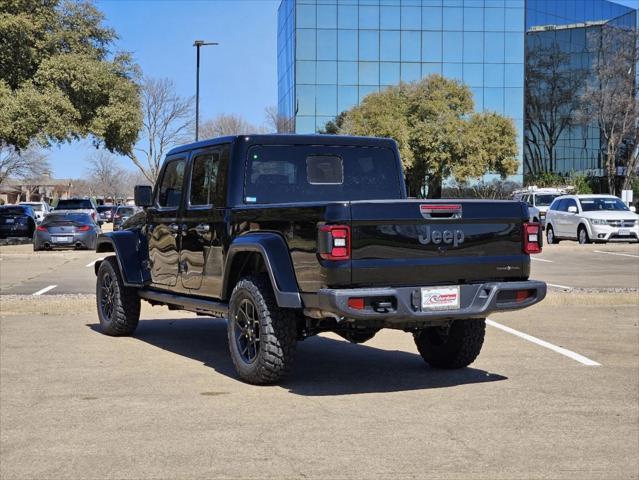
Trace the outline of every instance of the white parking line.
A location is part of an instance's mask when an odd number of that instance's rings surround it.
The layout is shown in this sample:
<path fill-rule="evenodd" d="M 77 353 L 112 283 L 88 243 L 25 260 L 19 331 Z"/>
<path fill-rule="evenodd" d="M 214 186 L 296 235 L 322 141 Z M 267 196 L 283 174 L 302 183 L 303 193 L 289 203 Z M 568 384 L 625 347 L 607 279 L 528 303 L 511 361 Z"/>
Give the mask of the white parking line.
<path fill-rule="evenodd" d="M 516 330 L 489 319 L 487 319 L 486 324 L 534 343 L 559 353 L 587 366 L 601 366 L 601 364 L 579 354 L 564 348 L 555 345 L 538 338 Z"/>
<path fill-rule="evenodd" d="M 573 287 L 561 285 L 549 283 L 547 281 L 547 286 L 563 289 L 568 290 L 572 290 L 573 288 Z"/>
<path fill-rule="evenodd" d="M 39 296 L 57 287 L 57 285 L 50 285 L 32 294 L 34 296 Z"/>
<path fill-rule="evenodd" d="M 90 267 L 94 266 L 96 262 L 104 260 L 104 258 L 99 258 L 95 260 L 86 265 L 85 267 Z"/>
<path fill-rule="evenodd" d="M 593 252 L 599 253 L 612 255 L 629 257 L 634 258 L 639 258 L 639 255 L 627 254 L 624 253 L 610 252 L 596 250 Z"/>
<path fill-rule="evenodd" d="M 552 261 L 535 257 L 531 257 L 531 260 L 536 261 L 550 263 L 555 263 Z"/>

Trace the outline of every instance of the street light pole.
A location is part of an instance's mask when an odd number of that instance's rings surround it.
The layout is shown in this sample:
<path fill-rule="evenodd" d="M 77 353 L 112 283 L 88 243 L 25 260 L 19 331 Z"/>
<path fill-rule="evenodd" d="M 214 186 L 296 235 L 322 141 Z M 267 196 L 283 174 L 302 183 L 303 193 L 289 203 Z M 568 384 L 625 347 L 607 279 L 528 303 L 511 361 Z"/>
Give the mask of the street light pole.
<path fill-rule="evenodd" d="M 216 42 L 206 42 L 202 40 L 195 40 L 194 44 L 192 45 L 196 47 L 196 107 L 195 130 L 195 141 L 197 142 L 199 138 L 199 91 L 200 57 L 200 47 L 210 45 L 220 45 Z"/>

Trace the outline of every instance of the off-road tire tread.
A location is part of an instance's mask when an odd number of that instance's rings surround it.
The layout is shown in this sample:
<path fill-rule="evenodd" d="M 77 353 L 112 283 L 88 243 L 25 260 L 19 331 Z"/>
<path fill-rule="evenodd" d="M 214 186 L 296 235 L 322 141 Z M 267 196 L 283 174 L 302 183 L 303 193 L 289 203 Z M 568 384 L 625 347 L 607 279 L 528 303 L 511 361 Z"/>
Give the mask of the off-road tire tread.
<path fill-rule="evenodd" d="M 104 258 L 98 270 L 98 281 L 96 285 L 96 305 L 98 309 L 99 318 L 101 318 L 99 301 L 100 302 L 99 296 L 100 280 L 103 269 L 111 269 L 116 281 L 115 285 L 117 298 L 115 308 L 115 316 L 109 323 L 100 321 L 103 333 L 112 336 L 129 336 L 133 334 L 137 327 L 139 321 L 141 305 L 141 301 L 136 289 L 124 286 L 122 278 L 115 255 Z"/>
<path fill-rule="evenodd" d="M 454 321 L 450 328 L 449 339 L 444 345 L 438 346 L 432 345 L 428 338 L 420 332 L 414 335 L 415 343 L 420 354 L 425 361 L 433 367 L 444 369 L 458 369 L 466 367 L 475 361 L 481 350 L 485 335 L 485 320 L 477 319 L 463 319 Z"/>
<path fill-rule="evenodd" d="M 234 353 L 231 343 L 236 342 L 229 324 L 228 333 L 229 348 L 232 360 L 238 373 L 243 380 L 249 383 L 259 385 L 273 384 L 289 375 L 293 366 L 297 340 L 297 320 L 299 315 L 298 311 L 278 307 L 268 275 L 242 277 L 234 288 L 230 301 L 231 306 L 234 302 L 234 298 L 240 290 L 245 290 L 250 294 L 257 308 L 261 324 L 260 335 L 260 352 L 251 369 L 246 369 L 246 363 Z M 232 314 L 229 308 L 229 323 Z"/>

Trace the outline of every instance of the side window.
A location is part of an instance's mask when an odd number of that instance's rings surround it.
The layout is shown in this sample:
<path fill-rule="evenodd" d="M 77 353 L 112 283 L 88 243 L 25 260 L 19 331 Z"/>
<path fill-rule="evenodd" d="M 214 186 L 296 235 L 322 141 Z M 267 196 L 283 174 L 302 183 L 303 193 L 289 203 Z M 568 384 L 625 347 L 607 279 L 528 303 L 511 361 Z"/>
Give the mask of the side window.
<path fill-rule="evenodd" d="M 535 201 L 534 203 L 535 196 L 533 195 L 529 195 L 526 201 L 529 206 L 535 206 Z"/>
<path fill-rule="evenodd" d="M 220 150 L 214 150 L 209 152 L 196 156 L 193 162 L 190 191 L 190 205 L 194 206 L 207 205 L 212 205 L 216 197 L 216 191 L 220 157 Z"/>
<path fill-rule="evenodd" d="M 158 203 L 160 207 L 179 207 L 181 199 L 185 166 L 185 159 L 180 159 L 171 161 L 166 165 L 159 188 L 158 195 Z"/>
<path fill-rule="evenodd" d="M 578 212 L 578 209 L 576 201 L 573 199 L 567 199 L 563 202 L 565 202 L 565 211 L 568 211 L 569 207 L 576 207 Z"/>
<path fill-rule="evenodd" d="M 562 199 L 558 207 L 559 212 L 560 211 L 566 212 L 567 210 L 568 204 L 568 200 L 566 199 L 563 200 Z"/>

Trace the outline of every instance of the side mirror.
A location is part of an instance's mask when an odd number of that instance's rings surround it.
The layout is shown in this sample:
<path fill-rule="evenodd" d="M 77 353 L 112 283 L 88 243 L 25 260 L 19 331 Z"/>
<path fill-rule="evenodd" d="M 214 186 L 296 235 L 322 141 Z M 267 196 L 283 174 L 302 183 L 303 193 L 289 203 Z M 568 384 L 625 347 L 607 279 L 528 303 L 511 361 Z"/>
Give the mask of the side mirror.
<path fill-rule="evenodd" d="M 636 207 L 634 206 L 630 206 L 629 208 L 631 212 L 636 213 Z"/>
<path fill-rule="evenodd" d="M 568 208 L 568 212 L 571 213 L 576 214 L 577 212 L 577 207 L 575 206 L 569 206 Z"/>
<path fill-rule="evenodd" d="M 135 205 L 141 207 L 148 207 L 153 205 L 152 197 L 152 187 L 147 185 L 136 185 L 134 188 L 134 197 Z"/>

